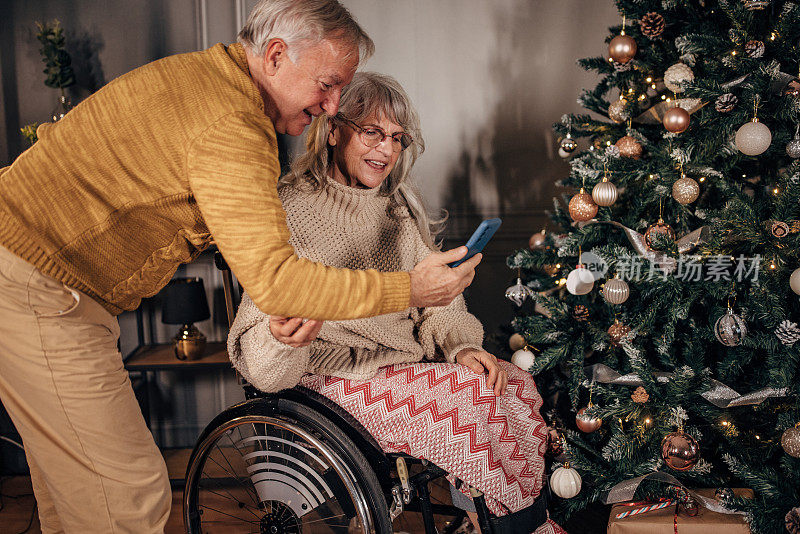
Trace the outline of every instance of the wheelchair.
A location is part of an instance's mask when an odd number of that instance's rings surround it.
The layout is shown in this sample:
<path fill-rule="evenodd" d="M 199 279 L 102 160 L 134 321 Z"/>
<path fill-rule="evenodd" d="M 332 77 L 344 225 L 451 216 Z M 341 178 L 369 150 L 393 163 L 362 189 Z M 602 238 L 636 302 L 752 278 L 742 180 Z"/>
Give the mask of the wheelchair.
<path fill-rule="evenodd" d="M 384 453 L 374 439 L 352 415 L 322 395 L 299 386 L 273 394 L 260 392 L 239 377 L 247 400 L 222 412 L 202 432 L 191 454 L 186 473 L 183 501 L 183 517 L 187 534 L 244 532 L 264 534 L 349 533 L 358 532 L 382 534 L 392 533 L 392 521 L 406 511 L 421 512 L 425 534 L 437 533 L 434 514 L 453 517 L 443 532 L 453 532 L 460 524 L 466 512 L 452 505 L 432 502 L 429 483 L 446 475 L 445 471 L 430 462 L 399 453 Z M 547 497 L 550 489 L 546 485 L 532 506 L 499 518 L 490 513 L 480 490 L 469 488 L 483 534 L 529 534 L 547 520 Z M 226 306 L 230 324 L 234 313 L 234 291 L 231 273 L 220 253 L 215 252 L 215 263 L 222 272 Z"/>

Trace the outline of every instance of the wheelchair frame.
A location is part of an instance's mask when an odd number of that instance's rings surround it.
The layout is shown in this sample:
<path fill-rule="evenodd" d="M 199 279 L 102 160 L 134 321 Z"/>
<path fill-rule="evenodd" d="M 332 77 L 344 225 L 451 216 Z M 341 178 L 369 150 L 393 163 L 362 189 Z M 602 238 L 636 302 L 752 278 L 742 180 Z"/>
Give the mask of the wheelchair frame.
<path fill-rule="evenodd" d="M 434 514 L 451 516 L 455 518 L 444 532 L 453 532 L 466 514 L 464 510 L 452 505 L 432 503 L 428 483 L 447 475 L 445 471 L 431 462 L 400 453 L 385 453 L 374 439 L 352 415 L 325 397 L 315 392 L 299 386 L 271 394 L 261 392 L 248 383 L 237 373 L 237 379 L 244 389 L 246 401 L 224 412 L 208 425 L 197 444 L 221 423 L 220 417 L 230 417 L 229 411 L 236 410 L 246 412 L 250 403 L 278 398 L 290 400 L 310 408 L 328 420 L 346 435 L 364 456 L 376 475 L 387 502 L 391 522 L 404 511 L 415 511 L 421 513 L 426 534 L 438 533 L 434 520 Z M 540 495 L 532 505 L 520 511 L 500 517 L 495 516 L 489 511 L 482 493 L 473 487 L 469 489 L 475 505 L 482 534 L 529 534 L 547 520 L 547 506 L 549 486 L 545 483 Z M 222 274 L 228 323 L 232 324 L 234 313 L 234 288 L 232 274 L 221 253 L 217 251 L 214 257 L 215 264 Z M 186 492 L 197 451 L 197 445 L 188 464 Z M 422 466 L 420 471 L 409 476 L 409 465 Z M 186 508 L 183 516 L 188 518 Z M 270 403 L 261 403 L 262 408 Z M 187 502 L 185 492 L 184 509 Z"/>

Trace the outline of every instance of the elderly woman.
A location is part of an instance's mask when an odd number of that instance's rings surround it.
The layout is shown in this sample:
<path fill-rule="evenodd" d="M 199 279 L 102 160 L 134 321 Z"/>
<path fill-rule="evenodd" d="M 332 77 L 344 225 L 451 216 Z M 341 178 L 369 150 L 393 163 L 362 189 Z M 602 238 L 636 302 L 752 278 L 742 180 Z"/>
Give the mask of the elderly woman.
<path fill-rule="evenodd" d="M 320 323 L 316 321 L 264 315 L 245 294 L 229 337 L 229 351 L 234 364 L 248 382 L 264 391 L 273 392 L 299 384 L 324 394 L 357 418 L 387 452 L 402 452 L 429 459 L 466 484 L 459 485 L 465 494 L 469 484 L 484 492 L 490 511 L 500 516 L 532 504 L 542 488 L 546 426 L 538 412 L 542 402 L 530 375 L 482 350 L 483 326 L 468 312 L 462 296 L 445 306 L 409 309 L 372 318 Z M 424 147 L 417 116 L 406 93 L 393 78 L 375 73 L 357 73 L 342 95 L 339 114 L 316 117 L 307 136 L 307 150 L 280 181 L 279 192 L 291 234 L 290 242 L 301 257 L 340 268 L 397 271 L 409 269 L 436 249 L 430 220 L 408 175 Z M 560 529 L 549 521 L 536 532 L 553 532 Z M 316 288 L 309 285 L 304 293 L 313 294 Z M 450 424 L 433 424 L 445 418 Z M 458 493 L 453 500 L 464 501 Z"/>

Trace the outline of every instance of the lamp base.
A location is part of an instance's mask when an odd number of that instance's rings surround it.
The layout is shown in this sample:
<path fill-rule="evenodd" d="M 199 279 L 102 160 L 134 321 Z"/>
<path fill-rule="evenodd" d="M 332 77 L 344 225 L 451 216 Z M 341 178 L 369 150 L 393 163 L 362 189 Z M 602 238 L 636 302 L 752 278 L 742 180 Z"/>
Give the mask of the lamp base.
<path fill-rule="evenodd" d="M 206 337 L 192 324 L 184 324 L 179 331 L 173 340 L 175 344 L 174 346 L 176 358 L 180 360 L 195 360 L 202 357 L 206 346 Z"/>

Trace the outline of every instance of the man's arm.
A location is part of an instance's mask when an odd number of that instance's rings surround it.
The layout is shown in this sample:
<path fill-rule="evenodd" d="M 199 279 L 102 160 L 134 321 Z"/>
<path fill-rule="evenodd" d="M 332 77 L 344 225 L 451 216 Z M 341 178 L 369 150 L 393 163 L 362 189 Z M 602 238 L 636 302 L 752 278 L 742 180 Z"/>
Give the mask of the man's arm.
<path fill-rule="evenodd" d="M 220 119 L 195 140 L 188 154 L 187 166 L 189 183 L 206 223 L 223 255 L 240 282 L 259 308 L 267 314 L 328 320 L 341 320 L 373 316 L 402 310 L 409 306 L 439 305 L 449 302 L 470 283 L 478 260 L 466 262 L 456 269 L 448 269 L 445 264 L 463 253 L 443 253 L 421 263 L 410 276 L 407 272 L 382 273 L 375 270 L 356 270 L 338 269 L 298 258 L 290 244 L 285 214 L 277 194 L 277 181 L 280 171 L 275 133 L 268 119 L 247 113 L 235 113 Z"/>

